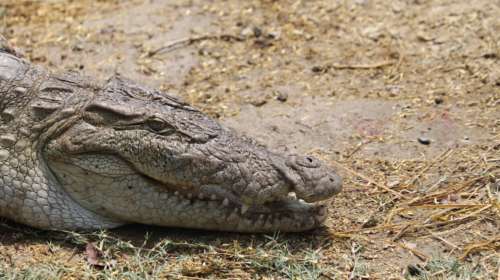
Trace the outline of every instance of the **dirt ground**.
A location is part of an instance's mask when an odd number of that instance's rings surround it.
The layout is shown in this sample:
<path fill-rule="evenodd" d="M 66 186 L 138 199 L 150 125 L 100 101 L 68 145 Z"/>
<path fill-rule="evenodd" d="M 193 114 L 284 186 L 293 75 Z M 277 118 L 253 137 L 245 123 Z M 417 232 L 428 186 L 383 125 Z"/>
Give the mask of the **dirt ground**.
<path fill-rule="evenodd" d="M 0 4 L 0 32 L 30 60 L 56 71 L 76 70 L 103 81 L 115 73 L 164 90 L 185 100 L 243 134 L 254 137 L 274 150 L 313 154 L 334 166 L 344 176 L 344 190 L 330 204 L 330 215 L 324 228 L 301 234 L 250 235 L 132 226 L 93 234 L 58 233 L 38 231 L 6 221 L 0 221 L 0 278 L 15 279 L 358 279 L 500 279 L 500 2 L 488 0 L 449 1 L 411 0 L 384 1 L 380 0 L 292 0 L 162 1 L 148 0 L 126 1 L 30 1 L 2 0 Z M 106 266 L 92 265 L 84 246 L 92 241 L 102 254 L 100 261 Z"/>

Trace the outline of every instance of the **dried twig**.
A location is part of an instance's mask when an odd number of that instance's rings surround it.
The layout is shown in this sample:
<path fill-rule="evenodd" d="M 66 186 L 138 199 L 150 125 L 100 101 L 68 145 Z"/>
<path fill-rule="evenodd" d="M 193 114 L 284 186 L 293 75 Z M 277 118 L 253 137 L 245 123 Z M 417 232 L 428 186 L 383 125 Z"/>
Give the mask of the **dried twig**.
<path fill-rule="evenodd" d="M 497 235 L 497 236 L 489 240 L 482 242 L 474 243 L 467 246 L 466 245 L 465 251 L 460 258 L 460 260 L 464 260 L 467 256 L 473 252 L 478 251 L 485 248 L 493 248 L 491 249 L 496 250 L 500 249 L 500 235 Z"/>
<path fill-rule="evenodd" d="M 424 225 L 426 228 L 435 227 L 439 227 L 450 224 L 455 223 L 459 223 L 464 221 L 477 215 L 485 210 L 486 210 L 492 207 L 492 205 L 488 205 L 480 209 L 462 217 L 455 219 L 442 222 L 438 222 Z"/>
<path fill-rule="evenodd" d="M 416 249 L 409 246 L 408 246 L 402 242 L 396 242 L 396 244 L 402 248 L 407 250 L 410 251 L 410 252 L 421 260 L 425 262 L 430 259 L 430 257 Z"/>
<path fill-rule="evenodd" d="M 380 226 L 368 228 L 360 228 L 356 229 L 333 233 L 334 236 L 343 237 L 351 237 L 353 233 L 364 232 L 370 231 L 371 232 L 375 232 L 381 230 L 387 230 L 396 228 L 405 227 L 409 225 L 416 224 L 412 222 L 406 222 L 408 223 L 390 224 L 385 224 Z"/>
<path fill-rule="evenodd" d="M 243 41 L 246 39 L 243 37 L 227 34 L 221 34 L 219 35 L 201 35 L 201 36 L 185 38 L 173 41 L 161 47 L 154 50 L 149 51 L 147 54 L 148 57 L 152 57 L 160 53 L 164 52 L 168 52 L 180 47 L 190 45 L 197 42 L 209 40 L 219 40 L 228 42 L 233 41 Z"/>
<path fill-rule="evenodd" d="M 448 149 L 437 157 L 423 168 L 422 170 L 406 183 L 406 185 L 411 185 L 415 183 L 418 179 L 421 176 L 426 172 L 433 166 L 437 163 L 440 162 L 444 161 L 447 158 L 454 152 L 452 151 L 454 150 Z"/>
<path fill-rule="evenodd" d="M 484 178 L 482 177 L 475 177 L 467 181 L 460 186 L 451 189 L 440 192 L 427 195 L 423 197 L 418 197 L 406 203 L 409 206 L 414 206 L 421 205 L 427 203 L 433 202 L 435 200 L 433 199 L 438 199 L 447 197 L 450 193 L 455 193 L 465 189 L 470 186 L 474 183 Z"/>
<path fill-rule="evenodd" d="M 400 198 L 405 198 L 406 200 L 406 197 L 400 193 L 392 189 L 391 189 L 384 185 L 379 183 L 374 180 L 347 167 L 338 162 L 334 161 L 333 162 L 335 163 L 340 167 L 346 171 L 358 177 L 363 179 L 363 180 L 367 181 L 368 184 L 372 184 L 389 192 L 395 195 Z"/>
<path fill-rule="evenodd" d="M 363 64 L 355 65 L 335 64 L 330 64 L 326 66 L 326 68 L 341 69 L 372 69 L 381 68 L 394 64 L 394 61 L 386 61 L 382 62 L 373 64 Z"/>
<path fill-rule="evenodd" d="M 395 241 L 399 240 L 412 226 L 412 224 L 408 224 L 404 226 L 396 235 L 392 240 Z"/>
<path fill-rule="evenodd" d="M 457 232 L 463 231 L 468 228 L 472 227 L 480 223 L 480 220 L 476 220 L 464 225 L 460 225 L 452 229 L 442 231 L 438 232 L 434 232 L 435 235 L 440 235 L 438 236 L 445 235 L 449 235 L 453 234 Z"/>
<path fill-rule="evenodd" d="M 348 159 L 354 155 L 356 153 L 364 146 L 372 142 L 371 141 L 371 140 L 367 141 L 363 141 L 358 144 L 354 149 L 345 156 L 346 159 Z"/>
<path fill-rule="evenodd" d="M 425 204 L 423 205 L 412 206 L 412 208 L 427 209 L 440 209 L 459 208 L 473 208 L 484 207 L 488 205 L 482 204 L 429 204 Z M 404 209 L 406 208 L 401 208 Z"/>
<path fill-rule="evenodd" d="M 425 230 L 433 237 L 433 238 L 438 240 L 447 245 L 453 249 L 457 249 L 458 247 L 458 246 L 454 244 L 442 237 L 441 237 L 435 233 L 428 229 Z"/>

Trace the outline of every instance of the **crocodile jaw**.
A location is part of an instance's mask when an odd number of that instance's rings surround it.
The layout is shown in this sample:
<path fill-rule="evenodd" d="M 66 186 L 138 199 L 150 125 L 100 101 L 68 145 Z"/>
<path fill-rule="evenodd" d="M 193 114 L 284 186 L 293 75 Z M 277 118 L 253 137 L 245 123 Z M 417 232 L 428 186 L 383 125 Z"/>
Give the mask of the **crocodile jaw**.
<path fill-rule="evenodd" d="M 275 231 L 292 232 L 298 232 L 308 230 L 320 226 L 327 217 L 327 211 L 326 206 L 319 203 L 308 203 L 293 196 L 288 196 L 281 201 L 276 201 L 260 205 L 249 206 L 228 198 L 213 196 L 184 194 L 177 191 L 173 187 L 139 174 L 130 164 L 113 155 L 107 155 L 87 154 L 61 160 L 49 159 L 50 164 L 63 188 L 72 198 L 86 208 L 108 218 L 125 223 L 143 223 L 164 226 L 212 230 L 246 232 L 271 232 Z"/>

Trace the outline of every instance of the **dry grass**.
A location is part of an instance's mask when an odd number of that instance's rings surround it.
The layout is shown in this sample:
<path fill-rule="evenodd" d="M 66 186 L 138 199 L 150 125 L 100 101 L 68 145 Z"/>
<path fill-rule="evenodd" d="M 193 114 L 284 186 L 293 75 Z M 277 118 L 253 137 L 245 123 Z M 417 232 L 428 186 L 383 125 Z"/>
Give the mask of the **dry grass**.
<path fill-rule="evenodd" d="M 345 189 L 331 204 L 331 212 L 325 228 L 302 234 L 247 235 L 166 229 L 138 226 L 87 234 L 42 232 L 3 221 L 0 225 L 0 279 L 256 279 L 500 279 L 500 122 L 500 67 L 499 6 L 493 1 L 330 1 L 173 1 L 168 6 L 145 1 L 8 1 L 0 3 L 0 30 L 13 44 L 22 48 L 30 60 L 54 69 L 81 69 L 94 76 L 102 77 L 118 70 L 135 79 L 174 92 L 214 117 L 230 118 L 238 114 L 242 105 L 272 106 L 278 86 L 291 85 L 298 89 L 287 103 L 309 106 L 300 102 L 307 96 L 338 102 L 345 100 L 379 100 L 402 106 L 388 121 L 392 126 L 382 133 L 368 131 L 363 127 L 355 134 L 337 138 L 334 146 L 306 150 L 337 167 L 344 177 Z M 429 147 L 413 143 L 402 135 L 422 124 L 432 124 L 436 120 L 449 125 L 450 135 L 459 130 L 472 139 L 457 144 L 433 143 Z M 88 264 L 84 246 L 92 242 L 102 254 L 101 268 Z M 368 147 L 381 147 L 385 144 L 395 147 L 393 154 L 369 153 Z M 185 71 L 176 65 L 185 63 L 183 56 L 194 57 L 195 63 Z M 178 25 L 186 18 L 208 24 L 187 24 L 188 29 Z M 131 24 L 132 16 L 141 26 Z M 147 14 L 145 20 L 136 14 Z"/>

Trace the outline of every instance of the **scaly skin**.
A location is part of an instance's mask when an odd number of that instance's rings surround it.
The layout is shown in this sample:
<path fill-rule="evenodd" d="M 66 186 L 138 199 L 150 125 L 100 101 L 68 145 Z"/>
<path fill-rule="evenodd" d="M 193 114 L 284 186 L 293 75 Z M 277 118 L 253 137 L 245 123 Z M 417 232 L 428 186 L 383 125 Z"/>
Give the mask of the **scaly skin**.
<path fill-rule="evenodd" d="M 20 58 L 2 42 L 0 37 L 0 215 L 31 226 L 46 229 L 88 230 L 115 227 L 130 223 L 141 223 L 177 227 L 246 232 L 303 231 L 320 226 L 326 217 L 326 207 L 317 203 L 331 197 L 341 190 L 341 179 L 333 170 L 314 158 L 294 155 L 280 155 L 273 153 L 250 139 L 239 136 L 190 106 L 158 91 L 147 88 L 117 76 L 100 85 L 76 74 L 55 75 Z"/>

